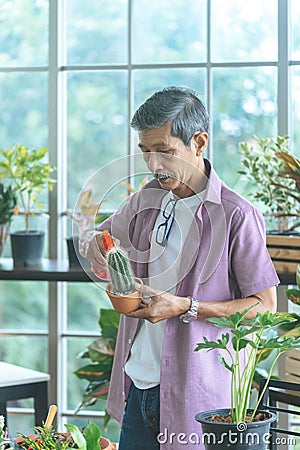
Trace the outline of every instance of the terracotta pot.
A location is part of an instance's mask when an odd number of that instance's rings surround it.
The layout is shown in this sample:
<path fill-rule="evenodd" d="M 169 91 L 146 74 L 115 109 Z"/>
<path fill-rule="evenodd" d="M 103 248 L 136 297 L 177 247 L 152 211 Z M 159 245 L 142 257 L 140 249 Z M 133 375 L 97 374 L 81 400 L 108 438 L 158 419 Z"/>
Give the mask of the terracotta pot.
<path fill-rule="evenodd" d="M 101 450 L 114 450 L 116 449 L 115 445 L 110 442 L 107 438 L 101 437 L 100 440 L 100 444 Z M 20 438 L 15 438 L 14 440 L 17 445 L 20 446 L 22 445 L 24 441 L 23 437 L 18 437 Z M 38 440 L 40 435 L 34 434 L 27 437 L 31 438 L 33 440 Z M 70 437 L 70 433 L 58 433 L 59 435 L 64 436 L 65 436 L 66 439 Z"/>
<path fill-rule="evenodd" d="M 142 298 L 140 292 L 136 291 L 129 294 L 123 295 L 119 295 L 115 294 L 110 291 L 111 283 L 107 283 L 106 292 L 109 297 L 112 304 L 115 310 L 120 313 L 126 314 L 134 311 L 139 308 Z M 138 283 L 143 284 L 142 280 L 138 278 L 135 279 Z"/>

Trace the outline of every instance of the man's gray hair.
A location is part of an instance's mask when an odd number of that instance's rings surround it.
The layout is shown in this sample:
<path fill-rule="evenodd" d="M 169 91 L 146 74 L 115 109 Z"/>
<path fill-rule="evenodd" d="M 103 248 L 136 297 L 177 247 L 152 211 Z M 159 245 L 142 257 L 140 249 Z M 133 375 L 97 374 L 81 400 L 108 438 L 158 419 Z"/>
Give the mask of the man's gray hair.
<path fill-rule="evenodd" d="M 194 91 L 190 89 L 182 87 L 176 87 L 172 86 L 156 92 L 141 105 L 135 113 L 132 119 L 131 124 L 132 128 L 138 131 L 144 131 L 153 128 L 157 128 L 171 123 L 171 135 L 180 138 L 186 146 L 189 146 L 193 136 L 197 131 L 204 132 L 208 132 L 209 128 L 209 118 L 205 106 Z"/>

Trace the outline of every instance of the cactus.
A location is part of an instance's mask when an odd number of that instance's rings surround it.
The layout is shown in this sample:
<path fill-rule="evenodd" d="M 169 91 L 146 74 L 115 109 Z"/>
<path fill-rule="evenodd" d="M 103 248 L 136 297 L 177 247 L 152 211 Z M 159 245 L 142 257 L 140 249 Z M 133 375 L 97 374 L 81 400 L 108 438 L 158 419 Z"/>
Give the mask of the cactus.
<path fill-rule="evenodd" d="M 111 283 L 112 287 L 111 292 L 115 294 L 120 295 L 128 294 L 134 291 L 134 276 L 127 256 L 120 248 L 116 247 L 114 242 L 111 236 L 107 230 L 103 230 L 103 244 L 107 253 L 107 260 L 108 270 L 110 275 Z"/>

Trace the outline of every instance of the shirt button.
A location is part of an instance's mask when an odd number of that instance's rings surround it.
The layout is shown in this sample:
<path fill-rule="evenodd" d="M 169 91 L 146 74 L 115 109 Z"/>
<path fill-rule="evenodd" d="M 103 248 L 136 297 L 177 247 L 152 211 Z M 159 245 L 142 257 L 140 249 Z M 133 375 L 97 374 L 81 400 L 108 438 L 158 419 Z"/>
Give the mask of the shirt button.
<path fill-rule="evenodd" d="M 128 339 L 128 342 L 131 346 L 132 342 L 132 339 Z"/>
<path fill-rule="evenodd" d="M 165 361 L 165 365 L 168 366 L 169 364 L 169 360 L 167 358 Z"/>

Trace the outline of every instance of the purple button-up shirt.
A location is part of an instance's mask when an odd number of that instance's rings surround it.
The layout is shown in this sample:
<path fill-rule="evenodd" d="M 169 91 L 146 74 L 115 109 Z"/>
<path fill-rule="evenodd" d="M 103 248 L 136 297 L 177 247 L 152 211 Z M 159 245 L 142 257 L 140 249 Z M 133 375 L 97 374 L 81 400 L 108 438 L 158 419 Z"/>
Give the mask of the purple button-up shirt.
<path fill-rule="evenodd" d="M 219 302 L 249 296 L 279 283 L 277 275 L 265 245 L 265 234 L 264 221 L 260 212 L 246 200 L 230 189 L 220 180 L 207 159 L 205 164 L 211 169 L 202 204 L 197 211 L 182 251 L 176 295 L 196 297 L 200 301 L 210 301 Z M 177 316 L 167 320 L 162 350 L 160 392 L 160 435 L 161 449 L 174 450 L 185 448 L 201 448 L 201 426 L 195 420 L 195 414 L 206 410 L 230 407 L 230 372 L 221 365 L 218 359 L 219 350 L 194 352 L 197 343 L 203 340 L 204 335 L 210 340 L 218 339 L 224 331 L 207 321 L 199 319 L 189 324 L 182 323 Z M 125 206 L 103 223 L 99 229 L 109 229 L 114 237 L 120 239 L 122 246 L 128 251 L 135 274 L 147 283 L 150 238 L 160 206 L 163 197 L 166 193 L 156 180 L 152 180 L 145 187 L 135 194 Z M 138 327 L 138 320 L 121 315 L 107 406 L 107 411 L 121 423 L 131 382 L 123 369 Z"/>

